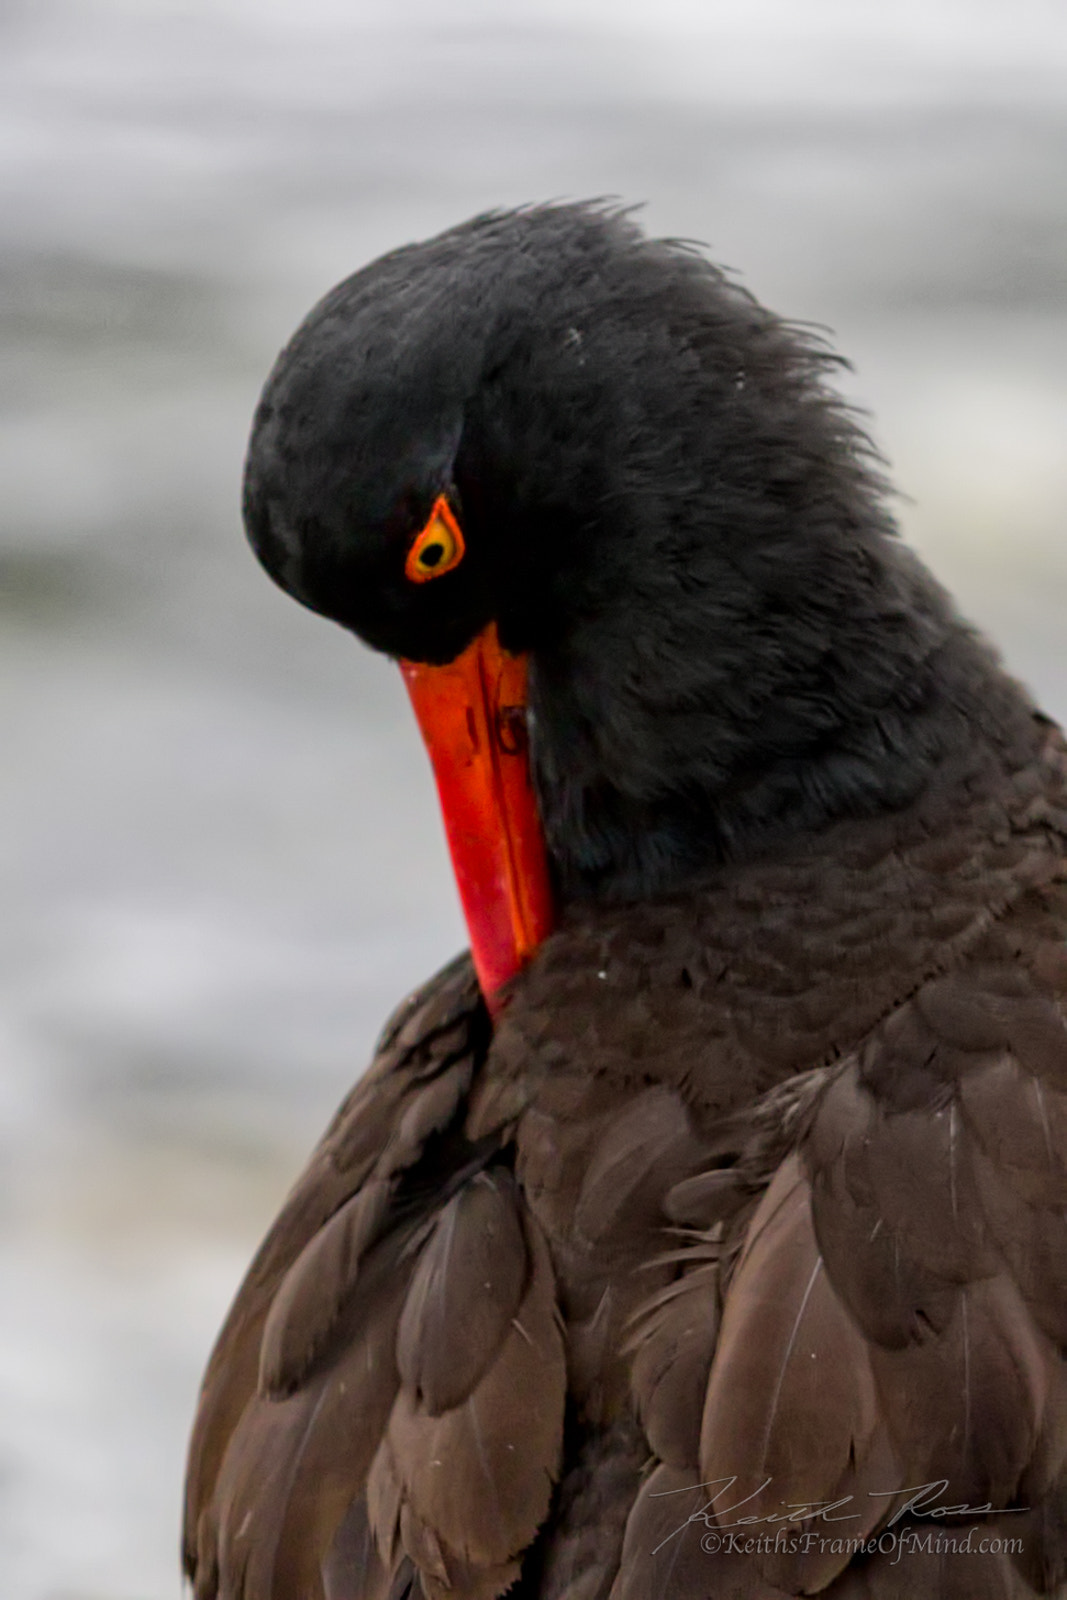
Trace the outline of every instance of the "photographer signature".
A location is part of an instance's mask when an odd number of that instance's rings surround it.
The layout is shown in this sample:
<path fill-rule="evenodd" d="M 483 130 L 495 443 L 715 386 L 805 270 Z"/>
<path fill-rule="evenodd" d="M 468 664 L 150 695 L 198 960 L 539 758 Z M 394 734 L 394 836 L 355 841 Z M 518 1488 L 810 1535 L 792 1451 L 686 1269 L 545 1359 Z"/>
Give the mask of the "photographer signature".
<path fill-rule="evenodd" d="M 797 1524 L 815 1522 L 831 1524 L 860 1519 L 861 1510 L 845 1512 L 842 1508 L 855 1504 L 857 1496 L 850 1494 L 833 1501 L 798 1503 L 781 1502 L 785 1510 L 776 1513 L 743 1515 L 729 1520 L 736 1512 L 756 1499 L 772 1484 L 773 1478 L 767 1478 L 750 1494 L 730 1505 L 716 1504 L 736 1487 L 738 1480 L 735 1475 L 684 1488 L 660 1492 L 655 1498 L 713 1488 L 716 1492 L 656 1547 L 661 1548 L 691 1523 L 697 1522 L 714 1531 L 762 1525 Z M 890 1530 L 906 1515 L 929 1518 L 997 1516 L 1025 1511 L 1027 1507 L 995 1508 L 989 1503 L 980 1506 L 941 1503 L 949 1488 L 949 1479 L 942 1479 L 921 1485 L 884 1491 L 868 1491 L 867 1498 L 905 1497 L 884 1526 Z"/>

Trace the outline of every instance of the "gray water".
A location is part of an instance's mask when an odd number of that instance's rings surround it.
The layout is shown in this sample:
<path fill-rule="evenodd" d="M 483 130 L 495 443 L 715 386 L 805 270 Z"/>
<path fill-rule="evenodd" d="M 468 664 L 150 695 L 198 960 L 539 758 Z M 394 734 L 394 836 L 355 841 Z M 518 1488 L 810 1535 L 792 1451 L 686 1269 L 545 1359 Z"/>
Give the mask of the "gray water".
<path fill-rule="evenodd" d="M 0 509 L 3 931 L 0 935 L 0 1593 L 9 1600 L 174 1600 L 181 1462 L 200 1369 L 245 1261 L 393 1002 L 463 941 L 430 783 L 394 670 L 272 590 L 244 550 L 235 503 L 243 440 L 259 384 L 276 350 L 314 297 L 363 260 L 493 204 L 608 193 L 645 201 L 651 230 L 701 239 L 779 311 L 833 326 L 902 490 L 904 528 L 1056 714 L 1067 715 L 1062 609 L 1067 592 L 1067 302 L 1064 297 L 1067 17 L 1059 0 L 586 0 L 455 4 L 271 0 L 10 0 L 0 16 L 0 232 L 5 340 Z"/>

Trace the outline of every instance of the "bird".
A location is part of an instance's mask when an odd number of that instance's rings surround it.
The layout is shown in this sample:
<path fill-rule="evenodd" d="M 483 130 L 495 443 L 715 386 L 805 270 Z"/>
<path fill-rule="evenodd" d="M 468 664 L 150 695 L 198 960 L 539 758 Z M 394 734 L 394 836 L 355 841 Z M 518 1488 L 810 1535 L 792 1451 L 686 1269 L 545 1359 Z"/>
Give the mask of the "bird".
<path fill-rule="evenodd" d="M 187 1471 L 183 1563 L 197 1600 L 854 1600 L 978 1600 L 1067 1594 L 1067 756 L 1062 735 L 897 533 L 884 461 L 834 383 L 840 364 L 824 334 L 774 315 L 694 244 L 650 238 L 622 205 L 561 202 L 488 213 L 364 266 L 319 302 L 278 358 L 258 404 L 244 474 L 244 523 L 257 558 L 289 595 L 399 662 L 430 754 L 470 939 L 467 950 L 400 1005 L 254 1258 L 217 1341 L 200 1394 Z"/>

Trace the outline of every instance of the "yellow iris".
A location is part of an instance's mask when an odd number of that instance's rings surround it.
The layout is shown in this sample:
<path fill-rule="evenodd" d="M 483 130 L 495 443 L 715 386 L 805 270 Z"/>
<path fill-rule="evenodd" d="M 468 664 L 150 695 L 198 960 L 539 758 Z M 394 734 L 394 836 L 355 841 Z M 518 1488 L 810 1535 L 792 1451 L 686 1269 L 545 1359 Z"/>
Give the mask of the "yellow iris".
<path fill-rule="evenodd" d="M 444 495 L 440 495 L 435 503 L 428 520 L 409 550 L 405 564 L 405 575 L 411 582 L 422 583 L 444 575 L 458 565 L 465 553 L 465 543 L 458 523 Z"/>

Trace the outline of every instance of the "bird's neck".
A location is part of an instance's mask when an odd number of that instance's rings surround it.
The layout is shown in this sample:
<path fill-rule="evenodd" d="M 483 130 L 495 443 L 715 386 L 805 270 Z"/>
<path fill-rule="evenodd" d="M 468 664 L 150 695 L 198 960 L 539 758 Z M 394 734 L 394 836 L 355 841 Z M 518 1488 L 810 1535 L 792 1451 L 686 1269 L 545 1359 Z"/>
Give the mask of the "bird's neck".
<path fill-rule="evenodd" d="M 765 614 L 733 619 L 735 635 L 680 624 L 667 648 L 645 653 L 640 628 L 613 636 L 610 623 L 536 660 L 533 689 L 535 768 L 542 814 L 563 901 L 612 901 L 673 894 L 724 862 L 754 860 L 842 819 L 871 817 L 923 804 L 923 797 L 994 792 L 1007 775 L 1030 759 L 1042 736 L 1026 694 L 1001 670 L 991 649 L 957 616 L 943 591 L 902 547 L 894 547 L 883 570 L 855 601 L 797 609 L 787 619 Z"/>

